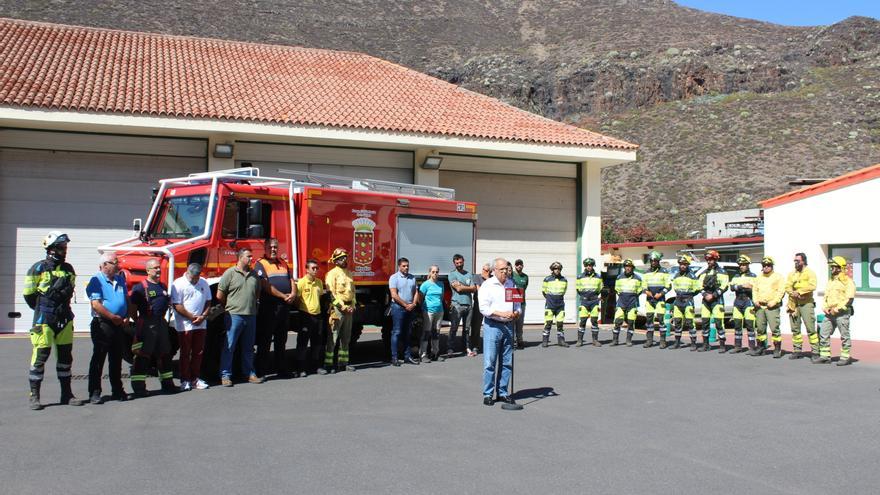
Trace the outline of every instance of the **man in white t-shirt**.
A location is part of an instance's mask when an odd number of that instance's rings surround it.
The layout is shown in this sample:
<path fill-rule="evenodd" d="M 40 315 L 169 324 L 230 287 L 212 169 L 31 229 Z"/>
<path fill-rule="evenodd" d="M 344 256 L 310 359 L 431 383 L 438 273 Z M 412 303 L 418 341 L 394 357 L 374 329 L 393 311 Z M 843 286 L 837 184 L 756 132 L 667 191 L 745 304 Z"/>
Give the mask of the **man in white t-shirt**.
<path fill-rule="evenodd" d="M 204 348 L 207 325 L 207 317 L 211 304 L 212 299 L 210 287 L 205 279 L 200 277 L 201 267 L 198 263 L 193 263 L 188 266 L 186 273 L 174 281 L 171 290 L 171 302 L 174 308 L 174 321 L 178 336 L 180 351 L 179 365 L 180 369 L 181 391 L 189 391 L 194 387 L 198 389 L 207 389 L 209 385 L 199 377 Z"/>

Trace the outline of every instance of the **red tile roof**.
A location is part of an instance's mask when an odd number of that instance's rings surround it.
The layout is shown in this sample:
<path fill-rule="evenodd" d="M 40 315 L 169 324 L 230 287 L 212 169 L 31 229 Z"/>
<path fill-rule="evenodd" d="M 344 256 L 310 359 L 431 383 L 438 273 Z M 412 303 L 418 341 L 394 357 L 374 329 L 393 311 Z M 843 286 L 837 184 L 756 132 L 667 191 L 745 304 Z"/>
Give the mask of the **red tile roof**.
<path fill-rule="evenodd" d="M 223 119 L 296 125 L 366 129 L 538 143 L 633 150 L 636 145 L 528 113 L 501 102 L 392 63 L 365 54 L 49 24 L 0 18 L 0 106 L 206 119 Z"/>
<path fill-rule="evenodd" d="M 792 202 L 859 183 L 876 178 L 880 177 L 880 164 L 876 164 L 871 166 L 842 175 L 819 183 L 796 190 L 762 201 L 759 204 L 764 208 L 769 208 Z"/>

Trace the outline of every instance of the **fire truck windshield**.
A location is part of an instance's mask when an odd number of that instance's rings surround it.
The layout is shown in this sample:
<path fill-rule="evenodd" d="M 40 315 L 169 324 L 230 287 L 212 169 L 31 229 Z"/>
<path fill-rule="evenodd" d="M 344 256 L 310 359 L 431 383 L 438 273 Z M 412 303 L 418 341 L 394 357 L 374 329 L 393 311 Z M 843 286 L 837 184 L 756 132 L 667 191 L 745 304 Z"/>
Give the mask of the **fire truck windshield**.
<path fill-rule="evenodd" d="M 156 220 L 152 224 L 148 235 L 152 238 L 188 238 L 204 234 L 209 201 L 208 195 L 195 195 L 193 196 L 181 196 L 165 198 L 160 208 Z"/>

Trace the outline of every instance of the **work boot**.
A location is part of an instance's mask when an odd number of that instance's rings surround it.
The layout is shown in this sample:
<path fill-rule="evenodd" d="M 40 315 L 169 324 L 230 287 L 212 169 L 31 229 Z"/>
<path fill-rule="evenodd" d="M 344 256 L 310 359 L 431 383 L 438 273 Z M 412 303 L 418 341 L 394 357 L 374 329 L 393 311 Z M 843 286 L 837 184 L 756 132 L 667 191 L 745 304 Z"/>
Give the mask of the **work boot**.
<path fill-rule="evenodd" d="M 697 352 L 705 352 L 709 351 L 710 347 L 710 345 L 708 339 L 704 339 L 702 345 L 697 350 Z"/>
<path fill-rule="evenodd" d="M 680 349 L 681 345 L 681 336 L 675 336 L 674 341 L 674 343 L 672 347 L 674 349 Z"/>
<path fill-rule="evenodd" d="M 163 394 L 168 395 L 172 395 L 178 393 L 179 389 L 174 385 L 173 380 L 163 380 L 161 383 L 161 389 Z"/>
<path fill-rule="evenodd" d="M 633 343 L 632 342 L 632 338 L 633 334 L 629 332 L 627 332 L 626 339 L 626 346 L 628 347 L 632 347 Z"/>
<path fill-rule="evenodd" d="M 740 337 L 739 339 L 735 339 L 734 347 L 731 352 L 732 354 L 736 354 L 742 352 L 743 348 L 742 347 L 742 340 Z"/>
<path fill-rule="evenodd" d="M 85 405 L 86 401 L 75 397 L 72 392 L 71 387 L 71 377 L 63 377 L 59 379 L 61 386 L 61 393 L 60 404 L 64 405 L 79 406 Z"/>
<path fill-rule="evenodd" d="M 690 338 L 690 350 L 691 352 L 696 351 L 698 347 L 696 338 Z"/>
<path fill-rule="evenodd" d="M 541 346 L 545 348 L 549 346 L 549 334 L 544 334 L 543 337 Z"/>
<path fill-rule="evenodd" d="M 134 398 L 145 398 L 149 396 L 146 386 L 145 382 L 141 381 L 133 381 L 131 384 Z"/>
<path fill-rule="evenodd" d="M 646 340 L 644 344 L 643 345 L 644 348 L 649 348 L 653 346 L 653 332 L 654 331 L 650 330 L 646 332 Z"/>
<path fill-rule="evenodd" d="M 31 410 L 38 411 L 43 409 L 43 406 L 40 402 L 40 393 L 41 381 L 30 381 L 30 385 L 29 406 Z"/>
<path fill-rule="evenodd" d="M 814 364 L 823 364 L 830 363 L 830 358 L 821 356 L 813 356 L 815 357 L 811 358 L 811 363 Z"/>
<path fill-rule="evenodd" d="M 618 332 L 614 332 L 613 335 L 611 346 L 618 346 L 619 344 L 619 330 Z"/>
<path fill-rule="evenodd" d="M 583 339 L 584 335 L 584 331 L 578 331 L 576 346 L 577 347 L 582 347 L 584 344 Z"/>
<path fill-rule="evenodd" d="M 782 357 L 782 343 L 780 342 L 774 342 L 774 347 L 773 356 L 774 360 Z"/>
<path fill-rule="evenodd" d="M 804 356 L 801 349 L 799 349 L 795 348 L 789 356 L 790 361 L 791 360 L 800 359 L 804 357 Z"/>
<path fill-rule="evenodd" d="M 666 349 L 668 345 L 668 343 L 665 334 L 661 331 L 659 335 L 660 339 L 659 338 L 659 343 L 660 349 Z"/>
<path fill-rule="evenodd" d="M 722 354 L 728 352 L 728 348 L 727 348 L 725 339 L 719 339 L 719 353 Z"/>
<path fill-rule="evenodd" d="M 848 357 L 846 358 L 840 358 L 836 364 L 836 366 L 845 366 L 849 365 L 853 362 L 852 358 Z"/>
<path fill-rule="evenodd" d="M 566 348 L 570 346 L 569 345 L 565 340 L 563 335 L 558 335 L 558 346 Z"/>
<path fill-rule="evenodd" d="M 763 347 L 759 344 L 752 344 L 750 343 L 749 347 L 750 349 L 748 353 L 749 356 L 762 356 L 763 354 Z"/>
<path fill-rule="evenodd" d="M 592 333 L 592 345 L 595 347 L 601 347 L 602 345 L 600 341 L 598 339 L 599 331 L 597 330 L 593 330 Z"/>

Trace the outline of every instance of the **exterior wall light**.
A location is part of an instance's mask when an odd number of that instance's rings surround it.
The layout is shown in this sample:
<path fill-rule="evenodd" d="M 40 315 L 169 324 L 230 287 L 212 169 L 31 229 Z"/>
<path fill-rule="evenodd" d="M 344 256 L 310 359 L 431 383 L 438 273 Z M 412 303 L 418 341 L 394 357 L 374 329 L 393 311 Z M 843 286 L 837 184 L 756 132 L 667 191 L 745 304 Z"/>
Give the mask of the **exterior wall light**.
<path fill-rule="evenodd" d="M 421 165 L 421 168 L 429 170 L 439 170 L 443 159 L 441 156 L 433 155 L 429 155 L 431 156 L 427 156 Z"/>
<path fill-rule="evenodd" d="M 213 157 L 218 158 L 233 158 L 233 144 L 216 144 L 213 153 Z"/>

